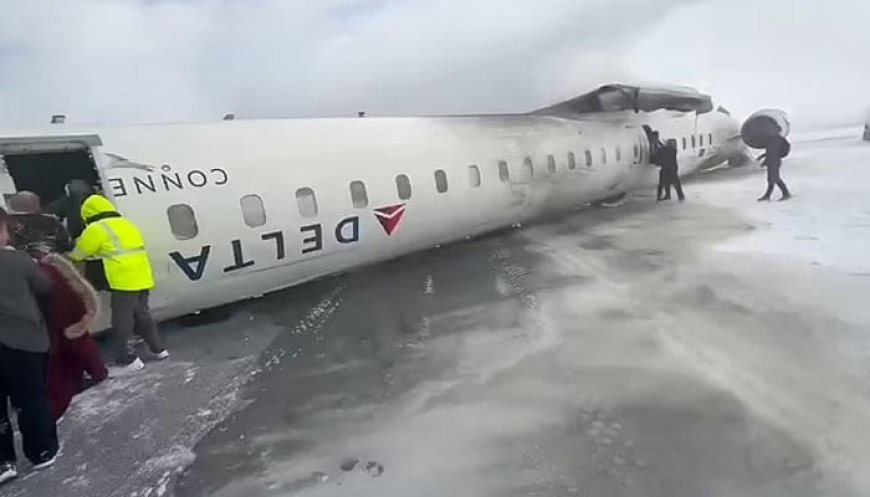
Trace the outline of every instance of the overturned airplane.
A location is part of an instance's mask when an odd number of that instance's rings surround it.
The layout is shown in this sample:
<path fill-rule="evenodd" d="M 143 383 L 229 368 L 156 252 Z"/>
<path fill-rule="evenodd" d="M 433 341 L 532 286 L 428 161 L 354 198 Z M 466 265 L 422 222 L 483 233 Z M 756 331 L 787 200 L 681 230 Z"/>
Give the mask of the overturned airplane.
<path fill-rule="evenodd" d="M 525 114 L 346 119 L 231 120 L 194 124 L 138 125 L 107 127 L 63 124 L 39 129 L 0 129 L 0 193 L 7 195 L 23 190 L 35 191 L 47 203 L 63 195 L 66 182 L 82 178 L 97 187 L 143 230 L 158 284 L 151 305 L 161 318 L 174 317 L 296 285 L 306 281 L 525 222 L 551 212 L 577 208 L 656 183 L 659 171 L 651 162 L 650 128 L 678 142 L 681 175 L 747 157 L 737 121 L 723 108 L 715 109 L 711 98 L 692 89 L 647 87 L 613 84 L 559 104 Z"/>

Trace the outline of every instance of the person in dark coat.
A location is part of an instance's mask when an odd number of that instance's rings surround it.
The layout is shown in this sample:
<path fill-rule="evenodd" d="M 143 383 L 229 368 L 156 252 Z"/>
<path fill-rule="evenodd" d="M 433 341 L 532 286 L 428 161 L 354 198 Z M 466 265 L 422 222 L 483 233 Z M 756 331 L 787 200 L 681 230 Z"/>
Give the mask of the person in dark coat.
<path fill-rule="evenodd" d="M 37 300 L 50 292 L 51 284 L 28 255 L 9 246 L 9 226 L 13 220 L 4 210 L 0 208 L 0 272 L 2 279 L 0 286 L 0 484 L 17 477 L 16 458 L 12 427 L 8 410 L 8 401 L 12 400 L 19 411 L 17 418 L 22 437 L 24 455 L 33 463 L 35 469 L 44 469 L 54 464 L 58 450 L 56 426 L 51 417 L 46 370 L 50 341 Z"/>
<path fill-rule="evenodd" d="M 68 232 L 59 219 L 51 215 L 41 213 L 41 205 L 40 198 L 34 193 L 26 191 L 21 191 L 12 196 L 8 201 L 11 212 L 12 222 L 10 226 L 10 232 L 12 243 L 16 248 L 30 254 L 61 253 L 68 252 L 73 246 Z"/>
<path fill-rule="evenodd" d="M 69 238 L 58 220 L 52 216 L 32 213 L 39 209 L 39 198 L 31 192 L 20 192 L 10 200 L 10 205 L 25 213 L 13 215 L 14 227 L 11 243 L 16 249 L 26 252 L 37 262 L 39 268 L 52 284 L 50 293 L 42 297 L 39 302 L 48 329 L 51 342 L 48 358 L 48 380 L 52 419 L 56 421 L 64 414 L 74 396 L 81 391 L 84 379 L 82 374 L 87 373 L 95 383 L 107 379 L 108 372 L 99 352 L 99 348 L 90 334 L 97 318 L 99 299 L 96 292 L 69 261 L 58 255 L 70 249 Z"/>
<path fill-rule="evenodd" d="M 685 201 L 685 199 L 679 175 L 679 169 L 677 155 L 677 142 L 673 139 L 669 139 L 656 155 L 657 163 L 660 167 L 660 181 L 657 194 L 657 200 L 671 200 L 671 185 L 675 188 L 679 202 Z"/>
<path fill-rule="evenodd" d="M 63 416 L 75 395 L 82 391 L 86 372 L 92 383 L 98 383 L 108 378 L 108 371 L 96 343 L 91 335 L 99 315 L 99 297 L 93 288 L 68 260 L 57 254 L 47 254 L 39 260 L 39 267 L 52 283 L 51 295 L 45 299 L 43 307 L 51 340 L 48 367 L 48 378 L 52 417 L 56 422 Z"/>
<path fill-rule="evenodd" d="M 782 179 L 780 171 L 782 163 L 782 159 L 789 154 L 791 146 L 789 142 L 778 133 L 768 144 L 765 152 L 758 158 L 762 160 L 762 167 L 767 167 L 767 189 L 763 196 L 758 199 L 758 201 L 769 201 L 775 186 L 779 188 L 782 195 L 779 200 L 786 200 L 790 198 L 791 194 L 787 186 Z"/>
<path fill-rule="evenodd" d="M 73 240 L 79 237 L 84 229 L 84 223 L 81 217 L 81 205 L 87 197 L 94 193 L 94 189 L 90 184 L 83 180 L 79 179 L 75 179 L 66 184 L 66 194 L 48 205 L 45 209 L 45 213 L 54 215 L 62 221 L 66 221 L 66 228 Z"/>

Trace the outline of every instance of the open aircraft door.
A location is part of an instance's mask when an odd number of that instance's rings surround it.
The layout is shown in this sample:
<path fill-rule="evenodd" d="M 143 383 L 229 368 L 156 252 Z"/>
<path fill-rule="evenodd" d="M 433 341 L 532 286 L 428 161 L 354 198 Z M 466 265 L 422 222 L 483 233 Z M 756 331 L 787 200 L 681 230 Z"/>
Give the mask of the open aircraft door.
<path fill-rule="evenodd" d="M 0 137 L 0 193 L 5 197 L 20 190 L 32 191 L 38 194 L 45 205 L 63 195 L 66 183 L 73 179 L 82 179 L 95 186 L 99 186 L 100 182 L 99 174 L 92 154 L 93 148 L 101 146 L 101 140 L 97 135 L 83 134 L 78 135 L 21 136 L 15 137 Z"/>

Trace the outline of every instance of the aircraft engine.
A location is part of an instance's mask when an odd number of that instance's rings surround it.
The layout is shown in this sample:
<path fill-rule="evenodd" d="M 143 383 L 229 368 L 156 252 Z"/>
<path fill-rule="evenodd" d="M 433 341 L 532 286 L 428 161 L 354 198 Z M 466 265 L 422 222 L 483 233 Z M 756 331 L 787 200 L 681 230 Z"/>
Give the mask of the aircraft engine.
<path fill-rule="evenodd" d="M 764 109 L 756 112 L 745 120 L 741 128 L 741 137 L 743 141 L 748 147 L 756 149 L 765 149 L 771 138 L 780 135 L 784 137 L 788 136 L 790 129 L 790 124 L 785 112 L 777 109 Z"/>

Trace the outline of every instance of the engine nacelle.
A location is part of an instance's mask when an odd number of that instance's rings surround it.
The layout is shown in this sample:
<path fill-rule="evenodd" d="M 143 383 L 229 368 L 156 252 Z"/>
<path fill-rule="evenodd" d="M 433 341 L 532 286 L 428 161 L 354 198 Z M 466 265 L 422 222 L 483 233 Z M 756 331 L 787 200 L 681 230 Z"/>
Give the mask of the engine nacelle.
<path fill-rule="evenodd" d="M 741 137 L 743 141 L 748 147 L 756 149 L 765 149 L 772 138 L 779 135 L 784 137 L 788 136 L 790 129 L 790 124 L 785 112 L 777 109 L 764 109 L 756 112 L 746 119 L 741 128 Z"/>

